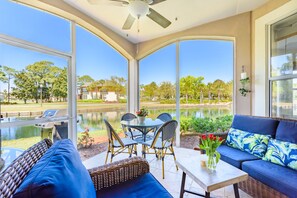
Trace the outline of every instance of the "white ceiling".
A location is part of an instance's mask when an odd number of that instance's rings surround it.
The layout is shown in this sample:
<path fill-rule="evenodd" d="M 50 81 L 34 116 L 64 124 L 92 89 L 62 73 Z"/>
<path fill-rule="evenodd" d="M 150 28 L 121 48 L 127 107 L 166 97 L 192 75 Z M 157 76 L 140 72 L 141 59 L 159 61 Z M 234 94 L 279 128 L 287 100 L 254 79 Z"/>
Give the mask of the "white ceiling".
<path fill-rule="evenodd" d="M 127 7 L 116 6 L 105 3 L 95 5 L 90 3 L 86 0 L 63 0 L 67 3 L 76 8 L 95 19 L 115 32 L 132 42 L 135 43 L 146 41 L 162 36 L 177 32 L 203 24 L 249 11 L 253 10 L 271 0 L 168 0 L 158 4 L 150 6 L 155 10 L 171 21 L 172 23 L 166 30 L 147 17 L 140 18 L 139 25 L 136 20 L 130 30 L 122 30 L 122 27 L 129 13 Z M 139 26 L 140 32 L 137 32 L 137 24 Z"/>

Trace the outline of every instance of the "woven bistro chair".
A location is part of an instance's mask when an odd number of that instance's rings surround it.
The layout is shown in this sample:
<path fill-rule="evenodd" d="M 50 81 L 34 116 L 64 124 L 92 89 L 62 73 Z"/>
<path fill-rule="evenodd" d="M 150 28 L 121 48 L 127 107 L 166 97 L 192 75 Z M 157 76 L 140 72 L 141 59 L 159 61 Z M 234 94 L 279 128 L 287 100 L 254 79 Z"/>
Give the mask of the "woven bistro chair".
<path fill-rule="evenodd" d="M 179 123 L 175 120 L 171 120 L 169 121 L 164 123 L 156 132 L 156 134 L 153 140 L 147 141 L 142 143 L 147 154 L 154 154 L 159 158 L 161 158 L 162 162 L 162 175 L 163 179 L 165 178 L 164 171 L 164 159 L 166 155 L 173 155 L 174 160 L 176 163 L 176 159 L 173 147 L 173 145 L 176 129 Z M 149 149 L 153 149 L 155 151 L 153 152 L 149 153 Z M 176 168 L 178 171 L 178 167 L 176 164 Z M 169 150 L 170 152 L 167 151 Z"/>
<path fill-rule="evenodd" d="M 157 119 L 162 120 L 160 121 L 166 122 L 172 120 L 172 116 L 168 113 L 162 113 L 158 115 Z M 153 134 L 149 134 L 149 136 L 155 136 L 156 134 L 157 128 L 154 128 L 153 130 Z"/>
<path fill-rule="evenodd" d="M 121 153 L 127 153 L 129 154 L 129 157 L 131 157 L 133 153 L 137 156 L 137 142 L 129 138 L 120 138 L 108 121 L 105 118 L 104 121 L 106 126 L 108 138 L 108 148 L 106 157 L 105 164 L 107 163 L 109 153 L 111 153 L 111 157 L 110 162 L 112 162 L 113 157 Z M 126 152 L 126 148 L 129 151 L 127 152 Z"/>
<path fill-rule="evenodd" d="M 163 121 L 164 122 L 166 122 L 172 120 L 172 116 L 168 113 L 160 113 L 162 114 L 158 115 L 157 119 L 159 119 Z"/>
<path fill-rule="evenodd" d="M 142 135 L 143 135 L 141 131 L 134 129 L 131 128 L 124 125 L 122 125 L 122 128 L 127 138 L 128 137 L 129 137 L 134 140 L 134 139 L 138 137 L 142 137 Z M 130 121 L 134 119 L 137 119 L 137 116 L 133 115 L 135 114 L 130 113 L 126 113 L 121 117 L 121 121 Z"/>

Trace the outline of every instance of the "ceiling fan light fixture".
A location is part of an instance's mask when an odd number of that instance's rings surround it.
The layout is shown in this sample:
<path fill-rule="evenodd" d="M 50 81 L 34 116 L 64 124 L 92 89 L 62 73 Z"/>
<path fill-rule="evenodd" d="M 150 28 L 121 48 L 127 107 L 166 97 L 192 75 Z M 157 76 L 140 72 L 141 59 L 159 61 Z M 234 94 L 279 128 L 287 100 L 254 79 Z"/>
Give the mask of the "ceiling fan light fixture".
<path fill-rule="evenodd" d="M 139 18 L 144 16 L 148 14 L 149 12 L 149 7 L 147 3 L 143 1 L 139 0 L 132 0 L 134 1 L 130 1 L 128 8 L 130 13 L 132 13 L 130 14 L 136 18 Z"/>

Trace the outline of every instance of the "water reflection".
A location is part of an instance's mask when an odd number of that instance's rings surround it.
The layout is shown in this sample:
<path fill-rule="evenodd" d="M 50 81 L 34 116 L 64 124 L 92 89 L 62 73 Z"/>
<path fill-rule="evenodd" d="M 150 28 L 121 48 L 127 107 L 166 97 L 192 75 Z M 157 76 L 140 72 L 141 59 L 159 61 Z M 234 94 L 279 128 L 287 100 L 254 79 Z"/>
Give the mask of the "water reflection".
<path fill-rule="evenodd" d="M 105 126 L 102 119 L 107 119 L 116 130 L 121 128 L 120 124 L 120 120 L 121 116 L 125 113 L 121 110 L 117 111 L 97 112 L 88 112 L 79 114 L 78 117 L 79 121 L 77 125 L 77 129 L 78 133 L 85 131 L 85 128 L 89 128 L 89 132 L 101 131 L 105 131 Z M 25 126 L 9 128 L 2 128 L 2 140 L 10 140 L 23 138 L 36 137 L 41 136 L 41 128 L 36 127 L 32 125 L 33 126 Z M 217 108 L 195 108 L 181 109 L 181 117 L 216 117 L 225 115 L 232 114 L 232 109 L 227 107 L 223 108 Z M 149 117 L 156 118 L 160 113 L 165 112 L 169 112 L 174 118 L 176 115 L 176 109 L 149 109 Z M 33 119 L 31 118 L 10 118 L 13 119 Z M 100 133 L 96 135 L 105 135 L 105 133 Z"/>

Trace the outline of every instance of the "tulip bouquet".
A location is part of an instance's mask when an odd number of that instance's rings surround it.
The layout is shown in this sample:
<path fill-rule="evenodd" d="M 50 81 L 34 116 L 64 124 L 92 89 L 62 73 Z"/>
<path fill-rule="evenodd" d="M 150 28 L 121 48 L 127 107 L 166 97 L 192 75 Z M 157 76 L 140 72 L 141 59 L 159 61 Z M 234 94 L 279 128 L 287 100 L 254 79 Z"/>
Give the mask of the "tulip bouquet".
<path fill-rule="evenodd" d="M 216 166 L 216 165 L 219 161 L 220 157 L 220 153 L 216 150 L 221 144 L 223 141 L 223 139 L 212 134 L 208 134 L 210 135 L 203 135 L 201 136 L 201 140 L 200 149 L 206 150 L 205 151 L 208 158 L 207 165 L 207 167 L 211 170 L 215 170 Z"/>

